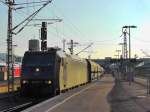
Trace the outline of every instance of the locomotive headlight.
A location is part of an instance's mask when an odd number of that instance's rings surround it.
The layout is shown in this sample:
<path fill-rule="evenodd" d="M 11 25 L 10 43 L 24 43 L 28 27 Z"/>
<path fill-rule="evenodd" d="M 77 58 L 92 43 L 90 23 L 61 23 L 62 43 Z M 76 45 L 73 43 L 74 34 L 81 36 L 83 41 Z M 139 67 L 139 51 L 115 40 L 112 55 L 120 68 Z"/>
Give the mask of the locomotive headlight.
<path fill-rule="evenodd" d="M 35 71 L 38 72 L 41 70 L 38 68 L 37 67 Z"/>
<path fill-rule="evenodd" d="M 25 80 L 21 83 L 25 84 L 29 82 L 28 81 Z"/>
<path fill-rule="evenodd" d="M 51 84 L 52 83 L 50 79 L 48 82 L 48 84 Z"/>
<path fill-rule="evenodd" d="M 23 84 L 27 83 L 25 82 L 27 81 L 23 81 Z"/>
<path fill-rule="evenodd" d="M 52 82 L 53 81 L 49 80 L 45 82 L 47 84 L 51 84 Z"/>

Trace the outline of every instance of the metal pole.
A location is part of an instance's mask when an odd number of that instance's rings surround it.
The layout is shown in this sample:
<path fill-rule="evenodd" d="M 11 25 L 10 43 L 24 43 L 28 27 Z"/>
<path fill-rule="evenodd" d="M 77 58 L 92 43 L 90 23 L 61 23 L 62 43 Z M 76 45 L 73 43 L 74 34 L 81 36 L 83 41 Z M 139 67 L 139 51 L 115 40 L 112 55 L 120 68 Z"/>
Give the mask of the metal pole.
<path fill-rule="evenodd" d="M 150 92 L 150 77 L 148 75 L 147 80 L 147 93 L 149 96 Z"/>
<path fill-rule="evenodd" d="M 130 26 L 128 26 L 129 30 L 129 85 L 131 85 L 131 79 L 132 77 L 131 74 L 132 76 L 131 71 L 131 62 L 130 64 L 131 56 L 131 46 L 130 33 Z"/>
<path fill-rule="evenodd" d="M 15 91 L 14 90 L 14 76 L 13 65 L 13 61 L 12 46 L 12 15 L 13 1 L 12 0 L 8 0 L 7 4 L 8 2 L 8 25 L 7 40 L 7 71 L 8 85 L 8 93 Z"/>
<path fill-rule="evenodd" d="M 74 45 L 73 47 L 74 43 L 72 39 L 70 42 L 71 43 L 67 43 L 71 46 L 68 48 L 70 50 L 70 54 L 73 55 L 73 49 Z"/>
<path fill-rule="evenodd" d="M 125 31 L 123 32 L 124 36 L 124 57 L 126 60 L 128 56 L 127 49 L 127 32 Z"/>
<path fill-rule="evenodd" d="M 130 25 L 129 28 L 129 62 L 131 58 L 131 44 L 130 31 Z"/>
<path fill-rule="evenodd" d="M 73 40 L 72 39 L 70 43 L 71 43 L 70 49 L 71 47 L 71 55 L 73 55 Z"/>

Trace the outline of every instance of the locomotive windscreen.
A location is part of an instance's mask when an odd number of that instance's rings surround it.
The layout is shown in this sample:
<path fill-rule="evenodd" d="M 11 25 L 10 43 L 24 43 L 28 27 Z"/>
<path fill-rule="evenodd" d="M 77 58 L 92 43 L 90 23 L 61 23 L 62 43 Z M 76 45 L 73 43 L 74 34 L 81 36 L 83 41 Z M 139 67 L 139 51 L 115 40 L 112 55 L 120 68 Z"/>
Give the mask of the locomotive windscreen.
<path fill-rule="evenodd" d="M 55 54 L 53 53 L 26 53 L 23 60 L 23 64 L 25 65 L 32 66 L 36 65 L 41 66 L 51 66 L 51 65 L 55 60 Z"/>
<path fill-rule="evenodd" d="M 45 79 L 49 77 L 49 78 L 53 75 L 54 75 L 55 60 L 56 54 L 55 52 L 50 52 L 52 53 L 48 52 L 26 52 L 23 59 L 22 66 L 22 78 L 27 79 L 36 79 L 34 78 L 38 79 L 36 78 L 41 79 Z"/>

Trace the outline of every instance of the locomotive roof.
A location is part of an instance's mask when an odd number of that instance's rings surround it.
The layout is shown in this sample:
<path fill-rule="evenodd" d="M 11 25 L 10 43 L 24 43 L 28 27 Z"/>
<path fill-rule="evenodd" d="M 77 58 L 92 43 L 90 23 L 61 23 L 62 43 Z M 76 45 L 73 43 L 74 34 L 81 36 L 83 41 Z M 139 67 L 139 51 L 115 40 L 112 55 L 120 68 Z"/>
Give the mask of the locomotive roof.
<path fill-rule="evenodd" d="M 61 58 L 63 58 L 67 57 L 65 52 L 61 51 L 57 51 L 57 55 Z"/>
<path fill-rule="evenodd" d="M 28 54 L 40 54 L 45 53 L 45 54 L 49 53 L 56 52 L 57 55 L 61 58 L 72 58 L 73 60 L 82 61 L 82 62 L 86 60 L 81 58 L 80 58 L 76 55 L 70 55 L 61 50 L 57 50 L 53 49 L 51 50 L 42 52 L 40 51 L 31 51 L 33 52 L 29 51 L 25 52 Z"/>
<path fill-rule="evenodd" d="M 61 51 L 57 51 L 57 55 L 61 58 L 71 58 L 78 61 L 85 61 L 85 59 L 81 58 L 76 55 L 71 55 L 64 53 L 66 52 Z"/>

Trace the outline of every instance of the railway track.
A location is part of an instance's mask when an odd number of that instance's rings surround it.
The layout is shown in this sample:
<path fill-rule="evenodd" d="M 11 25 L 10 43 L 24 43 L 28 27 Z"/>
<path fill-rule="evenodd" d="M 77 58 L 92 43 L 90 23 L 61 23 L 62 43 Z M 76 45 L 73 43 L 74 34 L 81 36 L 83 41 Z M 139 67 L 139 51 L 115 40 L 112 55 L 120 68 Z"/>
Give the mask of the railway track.
<path fill-rule="evenodd" d="M 51 97 L 39 98 L 35 98 L 21 97 L 18 95 L 19 96 L 15 95 L 10 95 L 12 96 L 5 96 L 0 98 L 0 112 L 19 112 L 23 110 L 39 103 L 43 101 L 48 99 L 49 98 Z"/>
<path fill-rule="evenodd" d="M 3 112 L 20 112 L 20 111 L 25 109 L 35 104 L 32 102 L 29 102 L 16 106 L 0 111 Z"/>
<path fill-rule="evenodd" d="M 13 110 L 18 109 L 28 104 L 28 106 L 30 101 L 30 105 L 32 100 L 23 98 L 22 98 L 11 96 L 9 96 L 7 97 L 0 98 L 0 112 L 11 112 Z"/>

